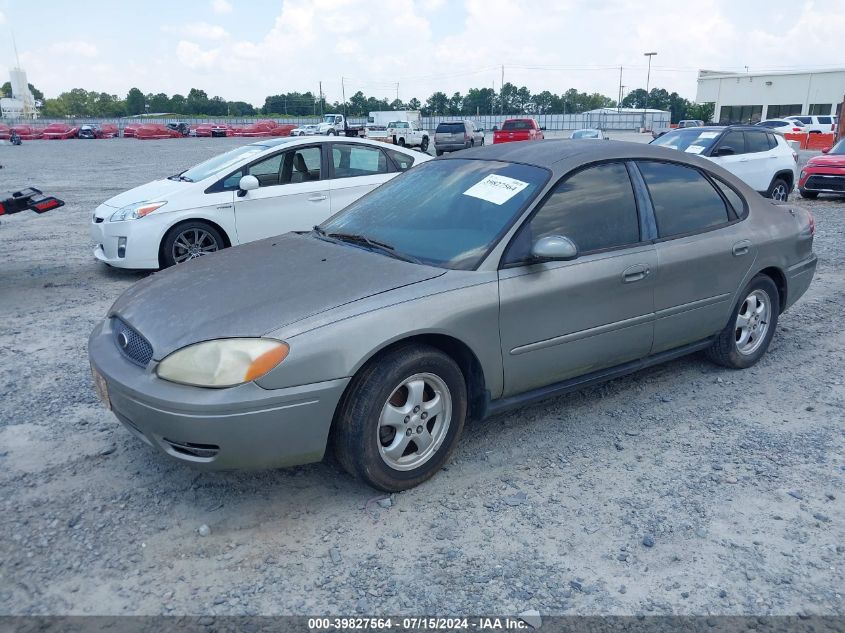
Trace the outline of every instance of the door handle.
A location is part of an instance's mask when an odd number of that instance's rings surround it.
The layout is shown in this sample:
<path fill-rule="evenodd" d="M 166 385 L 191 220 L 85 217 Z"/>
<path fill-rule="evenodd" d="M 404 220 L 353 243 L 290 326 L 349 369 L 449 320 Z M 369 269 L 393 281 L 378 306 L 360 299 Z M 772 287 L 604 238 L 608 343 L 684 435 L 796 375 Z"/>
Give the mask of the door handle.
<path fill-rule="evenodd" d="M 743 240 L 738 242 L 733 245 L 732 252 L 733 256 L 742 256 L 748 254 L 749 251 L 752 244 L 751 240 Z"/>
<path fill-rule="evenodd" d="M 327 196 L 322 194 L 318 194 L 312 196 L 308 198 L 308 201 L 315 202 L 319 202 L 327 199 Z"/>
<path fill-rule="evenodd" d="M 650 274 L 650 270 L 646 264 L 638 264 L 637 265 L 633 265 L 625 269 L 622 274 L 622 279 L 623 283 L 631 283 L 645 279 Z"/>

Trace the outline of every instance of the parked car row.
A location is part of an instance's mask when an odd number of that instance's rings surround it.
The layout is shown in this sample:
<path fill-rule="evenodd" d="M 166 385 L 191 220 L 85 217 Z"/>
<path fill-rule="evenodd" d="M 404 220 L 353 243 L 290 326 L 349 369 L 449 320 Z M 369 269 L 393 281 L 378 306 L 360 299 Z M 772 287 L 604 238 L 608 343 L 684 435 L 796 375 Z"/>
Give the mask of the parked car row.
<path fill-rule="evenodd" d="M 180 264 L 136 283 L 119 298 L 89 338 L 89 354 L 98 394 L 132 434 L 171 459 L 205 469 L 270 468 L 318 461 L 329 448 L 348 472 L 380 490 L 398 491 L 420 484 L 440 469 L 454 451 L 467 419 L 478 419 L 704 349 L 715 363 L 738 369 L 754 366 L 766 352 L 781 314 L 805 293 L 815 273 L 814 220 L 808 210 L 773 204 L 717 162 L 744 153 L 780 152 L 782 137 L 762 128 L 744 127 L 679 129 L 650 144 L 561 140 L 476 146 L 436 159 L 405 148 L 360 139 L 301 136 L 259 140 L 216 157 L 177 175 L 128 191 L 98 207 L 91 222 L 97 258 L 113 265 L 154 268 Z M 516 125 L 503 130 L 506 141 L 511 131 L 536 130 Z"/>

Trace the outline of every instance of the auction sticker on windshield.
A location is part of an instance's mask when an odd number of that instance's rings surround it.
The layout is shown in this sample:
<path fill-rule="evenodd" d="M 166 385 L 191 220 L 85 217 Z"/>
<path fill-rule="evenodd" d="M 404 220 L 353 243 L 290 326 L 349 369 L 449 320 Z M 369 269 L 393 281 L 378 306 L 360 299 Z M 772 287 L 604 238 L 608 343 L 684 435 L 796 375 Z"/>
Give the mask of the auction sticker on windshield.
<path fill-rule="evenodd" d="M 501 175 L 491 174 L 478 183 L 467 189 L 463 194 L 484 200 L 498 205 L 502 205 L 528 186 L 529 183 Z"/>
<path fill-rule="evenodd" d="M 689 153 L 698 154 L 705 150 L 706 148 L 702 146 L 696 145 L 691 145 L 686 148 L 685 152 Z"/>

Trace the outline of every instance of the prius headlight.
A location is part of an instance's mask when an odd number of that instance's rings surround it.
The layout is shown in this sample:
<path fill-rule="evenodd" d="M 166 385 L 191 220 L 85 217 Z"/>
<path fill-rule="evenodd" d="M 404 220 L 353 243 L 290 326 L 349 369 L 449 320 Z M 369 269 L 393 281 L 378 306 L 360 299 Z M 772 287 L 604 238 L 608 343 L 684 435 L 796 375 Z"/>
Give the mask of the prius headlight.
<path fill-rule="evenodd" d="M 285 342 L 264 338 L 234 338 L 208 341 L 188 346 L 173 353 L 160 362 L 156 370 L 158 377 L 173 382 L 202 387 L 228 387 L 251 381 L 261 377 L 281 363 L 288 355 L 289 347 Z"/>
<path fill-rule="evenodd" d="M 139 202 L 128 205 L 116 211 L 110 218 L 110 222 L 139 219 L 155 211 L 165 205 L 167 201 L 160 201 L 156 202 Z"/>

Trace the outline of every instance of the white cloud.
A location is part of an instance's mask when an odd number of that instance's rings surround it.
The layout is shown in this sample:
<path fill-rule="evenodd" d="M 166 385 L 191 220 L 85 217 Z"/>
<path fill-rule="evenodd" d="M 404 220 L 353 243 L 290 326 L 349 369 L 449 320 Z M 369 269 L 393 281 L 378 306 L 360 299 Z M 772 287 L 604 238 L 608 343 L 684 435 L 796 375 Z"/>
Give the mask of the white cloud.
<path fill-rule="evenodd" d="M 227 14 L 232 12 L 233 8 L 232 4 L 226 0 L 212 0 L 211 4 L 213 12 L 216 14 Z"/>
<path fill-rule="evenodd" d="M 218 25 L 214 25 L 204 22 L 191 23 L 186 25 L 183 30 L 186 36 L 197 39 L 218 40 L 223 40 L 229 38 L 229 33 L 222 27 Z"/>
<path fill-rule="evenodd" d="M 190 69 L 203 70 L 215 68 L 220 58 L 220 49 L 203 50 L 198 43 L 183 40 L 178 43 L 176 50 L 177 60 L 184 66 Z"/>
<path fill-rule="evenodd" d="M 79 40 L 61 41 L 52 43 L 46 49 L 52 53 L 63 55 L 68 55 L 89 58 L 97 57 L 99 53 L 98 49 L 95 45 Z"/>
<path fill-rule="evenodd" d="M 0 13 L 0 25 L 2 25 L 6 23 L 6 19 L 4 14 L 1 10 Z"/>

